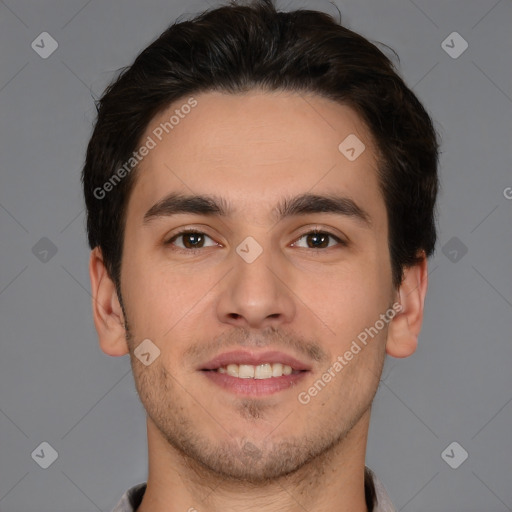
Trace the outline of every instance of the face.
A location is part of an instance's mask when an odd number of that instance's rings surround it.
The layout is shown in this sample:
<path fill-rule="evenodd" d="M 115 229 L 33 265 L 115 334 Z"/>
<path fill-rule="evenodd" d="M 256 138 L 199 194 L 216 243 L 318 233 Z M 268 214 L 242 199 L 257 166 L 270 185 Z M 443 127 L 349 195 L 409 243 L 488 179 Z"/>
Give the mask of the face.
<path fill-rule="evenodd" d="M 367 413 L 377 388 L 385 355 L 387 322 L 383 321 L 395 298 L 391 276 L 386 208 L 377 181 L 375 148 L 360 118 L 350 108 L 316 96 L 282 92 L 266 93 L 253 91 L 242 96 L 208 92 L 194 97 L 197 103 L 161 140 L 154 133 L 187 99 L 153 118 L 142 140 L 150 136 L 156 144 L 142 162 L 128 203 L 121 275 L 121 287 L 131 360 L 137 389 L 150 421 L 167 442 L 170 450 L 176 450 L 226 478 L 241 478 L 255 482 L 288 474 L 336 446 Z M 133 354 L 138 345 L 147 338 L 161 353 L 147 367 Z M 208 196 L 210 201 L 176 202 L 177 195 Z M 351 144 L 339 146 L 352 133 Z"/>

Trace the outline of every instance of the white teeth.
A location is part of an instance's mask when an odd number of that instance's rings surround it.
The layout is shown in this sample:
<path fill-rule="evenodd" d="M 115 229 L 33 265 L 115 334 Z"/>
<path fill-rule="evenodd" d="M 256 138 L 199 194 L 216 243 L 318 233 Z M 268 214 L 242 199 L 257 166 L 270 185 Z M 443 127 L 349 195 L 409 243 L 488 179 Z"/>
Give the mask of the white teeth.
<path fill-rule="evenodd" d="M 238 365 L 234 364 L 229 364 L 226 369 L 227 369 L 228 376 L 229 375 L 234 377 L 238 377 L 239 375 L 239 369 Z"/>
<path fill-rule="evenodd" d="M 274 363 L 272 366 L 272 376 L 274 377 L 278 377 L 283 375 L 283 365 L 280 363 Z"/>
<path fill-rule="evenodd" d="M 255 367 L 251 365 L 239 365 L 238 377 L 241 378 L 254 378 L 255 371 Z"/>
<path fill-rule="evenodd" d="M 254 378 L 257 379 L 266 379 L 272 377 L 273 373 L 272 366 L 269 364 L 264 364 L 256 367 L 254 374 Z"/>
<path fill-rule="evenodd" d="M 230 364 L 224 367 L 217 368 L 218 373 L 226 374 L 233 377 L 242 378 L 266 379 L 274 377 L 280 377 L 292 374 L 292 367 L 281 363 L 265 363 L 257 366 L 244 364 L 239 365 L 237 364 Z"/>

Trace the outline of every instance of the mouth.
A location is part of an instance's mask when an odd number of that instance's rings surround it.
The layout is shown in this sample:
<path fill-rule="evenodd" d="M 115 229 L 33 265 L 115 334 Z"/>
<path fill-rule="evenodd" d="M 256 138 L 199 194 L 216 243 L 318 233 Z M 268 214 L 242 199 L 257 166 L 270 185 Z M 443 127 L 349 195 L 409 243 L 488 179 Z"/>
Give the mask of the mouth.
<path fill-rule="evenodd" d="M 231 364 L 212 370 L 202 370 L 205 371 L 215 371 L 221 374 L 226 374 L 232 377 L 243 379 L 260 379 L 260 380 L 280 377 L 299 373 L 306 370 L 294 370 L 291 366 L 280 363 L 264 363 L 259 365 L 237 364 Z"/>
<path fill-rule="evenodd" d="M 250 352 L 237 351 L 219 355 L 198 369 L 208 378 L 221 387 L 235 394 L 258 396 L 272 394 L 293 386 L 311 370 L 310 366 L 289 355 L 279 352 L 266 352 L 261 354 Z"/>

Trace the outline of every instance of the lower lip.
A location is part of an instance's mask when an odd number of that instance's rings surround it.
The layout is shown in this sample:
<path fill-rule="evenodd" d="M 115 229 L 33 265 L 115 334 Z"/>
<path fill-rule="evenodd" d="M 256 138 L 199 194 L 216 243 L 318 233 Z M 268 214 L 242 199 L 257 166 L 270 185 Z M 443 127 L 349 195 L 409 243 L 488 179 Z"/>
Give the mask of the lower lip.
<path fill-rule="evenodd" d="M 215 371 L 207 371 L 201 371 L 205 376 L 216 384 L 225 389 L 236 394 L 247 396 L 263 396 L 270 395 L 294 386 L 301 380 L 302 380 L 309 371 L 302 371 L 298 373 L 279 377 L 274 377 L 266 379 L 259 379 L 249 378 L 245 379 L 235 377 Z"/>

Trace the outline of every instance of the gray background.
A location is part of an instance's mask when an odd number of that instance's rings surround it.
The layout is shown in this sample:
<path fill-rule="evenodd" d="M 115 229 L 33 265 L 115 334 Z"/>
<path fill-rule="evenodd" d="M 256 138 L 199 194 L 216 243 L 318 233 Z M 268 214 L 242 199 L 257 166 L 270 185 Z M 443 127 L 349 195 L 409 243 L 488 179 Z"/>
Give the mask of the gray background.
<path fill-rule="evenodd" d="M 83 203 L 79 175 L 95 114 L 91 92 L 98 97 L 119 68 L 126 65 L 180 14 L 197 12 L 209 6 L 207 2 L 167 0 L 101 2 L 97 0 L 50 1 L 0 0 L 0 215 L 1 255 L 0 278 L 1 343 L 0 362 L 0 512 L 52 512 L 109 511 L 128 487 L 146 480 L 147 458 L 144 411 L 136 395 L 128 357 L 107 357 L 99 348 L 91 316 Z M 374 405 L 366 461 L 384 483 L 398 511 L 437 511 L 498 512 L 512 510 L 512 269 L 512 176 L 511 167 L 512 82 L 512 3 L 507 0 L 385 0 L 338 0 L 344 23 L 371 39 L 390 45 L 401 57 L 400 71 L 433 116 L 442 139 L 439 249 L 430 262 L 430 282 L 423 329 L 416 354 L 406 359 L 388 358 Z M 456 470 L 449 466 L 440 454 L 456 440 L 470 456 Z M 467 41 L 469 48 L 455 59 L 444 50 L 441 43 L 455 30 Z M 60 46 L 45 60 L 30 46 L 46 30 Z M 58 452 L 58 459 L 44 470 L 31 455 L 45 441 Z M 279 2 L 283 8 L 310 7 L 338 14 L 328 1 Z M 457 463 L 463 451 L 457 447 L 446 460 Z M 454 52 L 461 48 L 459 40 L 448 41 Z"/>

